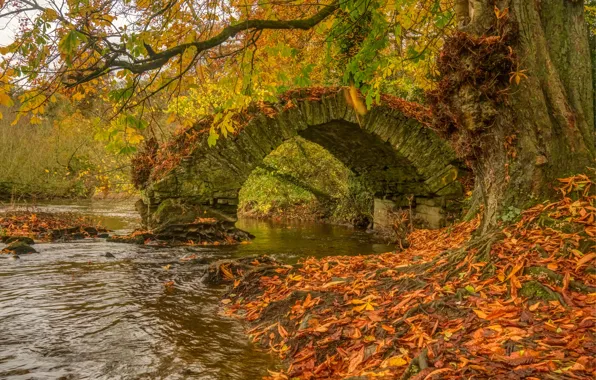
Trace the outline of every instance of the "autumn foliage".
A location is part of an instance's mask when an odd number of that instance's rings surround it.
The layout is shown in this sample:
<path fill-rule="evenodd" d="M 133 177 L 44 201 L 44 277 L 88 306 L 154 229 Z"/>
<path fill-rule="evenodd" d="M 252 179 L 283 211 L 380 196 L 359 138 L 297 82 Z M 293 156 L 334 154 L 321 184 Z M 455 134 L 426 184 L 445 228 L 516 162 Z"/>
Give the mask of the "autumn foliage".
<path fill-rule="evenodd" d="M 270 379 L 311 378 L 340 379 L 351 376 L 394 379 L 491 379 L 495 378 L 512 379 L 592 379 L 596 374 L 596 345 L 595 334 L 596 280 L 594 262 L 596 255 L 596 199 L 593 180 L 585 175 L 560 180 L 561 199 L 556 202 L 539 204 L 522 212 L 517 222 L 491 234 L 473 238 L 479 219 L 436 231 L 416 230 L 409 237 L 410 247 L 400 252 L 391 252 L 379 255 L 309 258 L 294 266 L 269 266 L 259 269 L 259 260 L 252 263 L 256 270 L 246 271 L 241 282 L 238 271 L 225 278 L 235 285 L 225 301 L 227 314 L 240 317 L 250 322 L 252 339 L 282 358 L 286 366 L 282 372 L 271 372 Z"/>
<path fill-rule="evenodd" d="M 152 181 L 158 181 L 179 165 L 182 159 L 190 157 L 197 146 L 210 137 L 211 128 L 214 122 L 214 116 L 209 116 L 187 128 L 182 128 L 170 139 L 158 145 L 155 139 L 148 139 L 132 160 L 132 182 L 137 188 L 142 189 Z M 239 112 L 232 114 L 231 121 L 233 128 L 228 137 L 233 139 L 238 134 L 258 115 L 263 115 L 270 119 L 276 118 L 280 113 L 296 107 L 302 101 L 320 101 L 327 96 L 335 96 L 339 92 L 345 93 L 346 97 L 350 97 L 348 87 L 308 87 L 289 90 L 280 95 L 277 102 L 253 102 Z M 426 125 L 432 125 L 430 112 L 428 108 L 419 104 L 405 100 L 395 96 L 385 94 L 380 97 L 380 101 L 377 107 L 385 107 L 402 112 L 406 117 L 414 119 Z M 361 104 L 363 96 L 361 92 L 353 88 L 357 92 L 353 95 Z M 354 100 L 350 99 L 349 103 Z"/>

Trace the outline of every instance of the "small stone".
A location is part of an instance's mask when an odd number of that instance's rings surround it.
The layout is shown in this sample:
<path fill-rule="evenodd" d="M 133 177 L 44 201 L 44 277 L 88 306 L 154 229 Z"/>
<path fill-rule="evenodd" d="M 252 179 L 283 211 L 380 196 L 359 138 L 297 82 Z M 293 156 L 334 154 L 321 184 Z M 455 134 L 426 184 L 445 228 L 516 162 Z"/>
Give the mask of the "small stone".
<path fill-rule="evenodd" d="M 19 260 L 20 258 L 20 256 L 15 254 L 14 254 L 10 256 L 9 259 L 10 260 Z"/>
<path fill-rule="evenodd" d="M 108 252 L 106 252 L 104 256 L 104 257 L 109 258 L 115 258 L 115 257 L 112 253 Z"/>
<path fill-rule="evenodd" d="M 107 233 L 101 233 L 96 236 L 99 238 L 104 238 L 106 239 L 110 237 L 111 236 Z"/>

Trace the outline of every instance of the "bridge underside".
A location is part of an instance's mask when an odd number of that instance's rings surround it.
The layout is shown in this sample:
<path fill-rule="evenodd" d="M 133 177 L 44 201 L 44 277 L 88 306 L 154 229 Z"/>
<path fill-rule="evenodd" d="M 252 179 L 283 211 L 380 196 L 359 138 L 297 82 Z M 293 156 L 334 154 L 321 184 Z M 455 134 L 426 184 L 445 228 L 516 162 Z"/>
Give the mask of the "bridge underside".
<path fill-rule="evenodd" d="M 280 106 L 279 113 L 274 117 L 257 116 L 235 136 L 220 139 L 215 147 L 208 147 L 206 135 L 197 142 L 192 154 L 184 158 L 177 167 L 160 180 L 152 183 L 144 191 L 144 202 L 141 208 L 144 220 L 149 227 L 158 227 L 170 224 L 191 223 L 199 218 L 212 218 L 232 224 L 237 220 L 238 193 L 251 172 L 261 164 L 264 158 L 286 140 L 299 136 L 322 146 L 363 180 L 375 194 L 374 227 L 383 227 L 390 223 L 389 213 L 396 208 L 410 208 L 433 229 L 446 223 L 446 207 L 450 200 L 462 197 L 462 186 L 457 180 L 459 174 L 454 153 L 438 136 L 415 121 L 404 116 L 400 111 L 384 107 L 373 108 L 365 117 L 356 117 L 341 93 L 318 100 L 296 100 L 296 106 L 288 109 Z"/>

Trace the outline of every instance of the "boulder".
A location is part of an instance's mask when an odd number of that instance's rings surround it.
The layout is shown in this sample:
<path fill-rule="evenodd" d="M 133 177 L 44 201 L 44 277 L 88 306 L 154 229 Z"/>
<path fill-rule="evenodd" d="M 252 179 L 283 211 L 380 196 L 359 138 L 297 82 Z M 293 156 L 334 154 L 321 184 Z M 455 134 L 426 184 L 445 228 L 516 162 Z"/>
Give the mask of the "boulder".
<path fill-rule="evenodd" d="M 24 242 L 20 241 L 14 241 L 2 250 L 3 253 L 10 253 L 18 255 L 24 254 L 35 253 L 37 252 L 34 248 Z"/>

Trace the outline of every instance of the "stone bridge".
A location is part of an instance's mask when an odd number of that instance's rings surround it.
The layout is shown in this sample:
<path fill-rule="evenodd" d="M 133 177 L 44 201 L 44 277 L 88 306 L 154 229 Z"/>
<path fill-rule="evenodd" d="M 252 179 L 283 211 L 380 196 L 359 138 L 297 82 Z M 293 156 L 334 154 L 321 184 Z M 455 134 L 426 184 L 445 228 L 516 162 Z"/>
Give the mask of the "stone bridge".
<path fill-rule="evenodd" d="M 300 136 L 324 147 L 365 182 L 375 193 L 374 228 L 387 224 L 387 210 L 396 207 L 410 207 L 409 197 L 413 197 L 412 205 L 417 216 L 427 221 L 430 228 L 442 226 L 446 200 L 462 197 L 462 186 L 457 180 L 459 172 L 455 154 L 450 147 L 431 130 L 405 115 L 399 108 L 386 105 L 375 106 L 364 116 L 357 115 L 346 99 L 342 90 L 337 90 L 318 97 L 296 97 L 272 106 L 273 112 L 258 114 L 235 135 L 219 139 L 214 147 L 208 146 L 206 134 L 200 137 L 190 154 L 181 160 L 180 164 L 161 179 L 149 184 L 143 192 L 142 216 L 147 225 L 153 227 L 171 223 L 190 223 L 198 218 L 208 217 L 231 223 L 237 221 L 238 192 L 253 170 L 261 164 L 264 158 L 286 140 Z"/>

